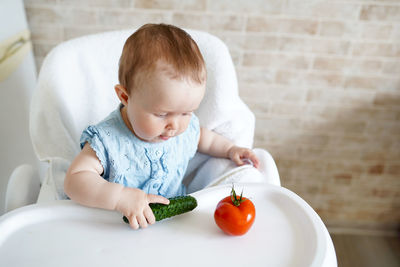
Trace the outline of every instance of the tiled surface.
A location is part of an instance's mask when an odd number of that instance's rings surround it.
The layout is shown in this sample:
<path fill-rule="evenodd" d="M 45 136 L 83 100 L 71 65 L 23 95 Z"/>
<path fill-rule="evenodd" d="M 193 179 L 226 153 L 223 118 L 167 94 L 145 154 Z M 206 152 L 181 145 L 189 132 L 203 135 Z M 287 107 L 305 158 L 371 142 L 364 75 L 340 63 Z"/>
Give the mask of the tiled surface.
<path fill-rule="evenodd" d="M 378 267 L 382 266 L 389 267 L 400 267 L 400 236 L 394 237 L 374 236 L 352 235 L 336 234 L 331 236 L 334 243 L 338 261 L 338 267 Z"/>

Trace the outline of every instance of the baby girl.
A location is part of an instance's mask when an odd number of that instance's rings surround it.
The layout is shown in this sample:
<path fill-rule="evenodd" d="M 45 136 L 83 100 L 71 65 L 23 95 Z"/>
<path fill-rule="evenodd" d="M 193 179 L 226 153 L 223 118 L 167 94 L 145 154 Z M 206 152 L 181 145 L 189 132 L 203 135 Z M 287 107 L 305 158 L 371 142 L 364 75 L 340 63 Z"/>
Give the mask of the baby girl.
<path fill-rule="evenodd" d="M 115 91 L 121 103 L 116 110 L 96 125 L 87 127 L 82 133 L 80 143 L 82 149 L 70 166 L 65 178 L 64 189 L 67 195 L 74 201 L 87 206 L 119 211 L 128 218 L 132 228 L 146 227 L 156 221 L 148 203 L 170 203 L 167 198 L 185 194 L 186 190 L 182 182 L 189 160 L 198 152 L 217 157 L 229 158 L 238 165 L 244 165 L 246 160 L 251 160 L 256 168 L 260 163 L 251 149 L 236 146 L 229 140 L 210 130 L 200 127 L 199 121 L 194 112 L 199 106 L 205 93 L 206 81 L 206 72 L 205 63 L 197 45 L 186 32 L 172 25 L 158 24 L 145 24 L 128 38 L 123 48 L 119 64 L 119 84 L 115 86 Z"/>

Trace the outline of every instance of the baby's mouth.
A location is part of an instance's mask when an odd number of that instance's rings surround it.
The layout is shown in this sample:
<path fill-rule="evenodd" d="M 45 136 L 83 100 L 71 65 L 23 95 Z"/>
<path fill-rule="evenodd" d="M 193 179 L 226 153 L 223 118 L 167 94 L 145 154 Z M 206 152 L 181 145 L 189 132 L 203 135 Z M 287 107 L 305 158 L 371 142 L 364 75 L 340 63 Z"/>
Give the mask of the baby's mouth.
<path fill-rule="evenodd" d="M 160 135 L 160 139 L 164 140 L 165 141 L 172 137 L 173 136 L 168 136 Z"/>

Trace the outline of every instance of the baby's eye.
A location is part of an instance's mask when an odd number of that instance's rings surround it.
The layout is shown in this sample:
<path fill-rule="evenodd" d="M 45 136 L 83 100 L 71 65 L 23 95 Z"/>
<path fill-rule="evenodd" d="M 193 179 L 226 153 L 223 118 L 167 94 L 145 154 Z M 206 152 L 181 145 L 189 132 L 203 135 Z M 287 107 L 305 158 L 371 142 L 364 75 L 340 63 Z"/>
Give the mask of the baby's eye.
<path fill-rule="evenodd" d="M 157 113 L 155 114 L 157 117 L 164 118 L 169 114 L 165 113 Z"/>
<path fill-rule="evenodd" d="M 186 112 L 181 114 L 184 116 L 191 116 L 192 114 L 192 112 Z"/>

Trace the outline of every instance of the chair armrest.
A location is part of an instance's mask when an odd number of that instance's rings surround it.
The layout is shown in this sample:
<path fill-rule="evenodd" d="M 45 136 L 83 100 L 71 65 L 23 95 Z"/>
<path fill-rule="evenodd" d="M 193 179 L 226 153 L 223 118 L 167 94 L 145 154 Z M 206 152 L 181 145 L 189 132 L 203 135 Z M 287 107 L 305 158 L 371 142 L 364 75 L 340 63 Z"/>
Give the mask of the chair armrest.
<path fill-rule="evenodd" d="M 187 192 L 192 193 L 203 189 L 207 187 L 225 183 L 230 184 L 237 182 L 245 182 L 266 183 L 281 186 L 279 174 L 277 167 L 273 158 L 269 152 L 264 149 L 258 148 L 254 148 L 253 150 L 259 160 L 259 165 L 258 170 L 248 165 L 240 166 L 236 166 L 233 161 L 225 158 L 219 158 L 211 157 L 203 164 L 198 168 L 193 176 L 193 178 L 187 186 Z"/>
<path fill-rule="evenodd" d="M 259 171 L 265 176 L 268 183 L 273 184 L 277 186 L 281 186 L 280 178 L 278 170 L 275 162 L 273 158 L 270 153 L 266 150 L 261 148 L 254 148 L 253 150 L 259 159 L 260 162 Z"/>
<path fill-rule="evenodd" d="M 37 201 L 37 203 L 45 203 L 50 201 L 68 199 L 68 198 L 64 191 L 64 182 L 65 176 L 71 162 L 62 158 L 51 158 L 48 162 L 48 167 L 43 179 Z"/>
<path fill-rule="evenodd" d="M 31 204 L 36 203 L 38 196 L 40 188 L 40 180 L 38 170 L 32 166 L 27 164 L 24 164 L 17 167 L 12 173 L 9 179 L 6 192 L 5 207 L 5 212 L 7 212 L 20 207 Z"/>

